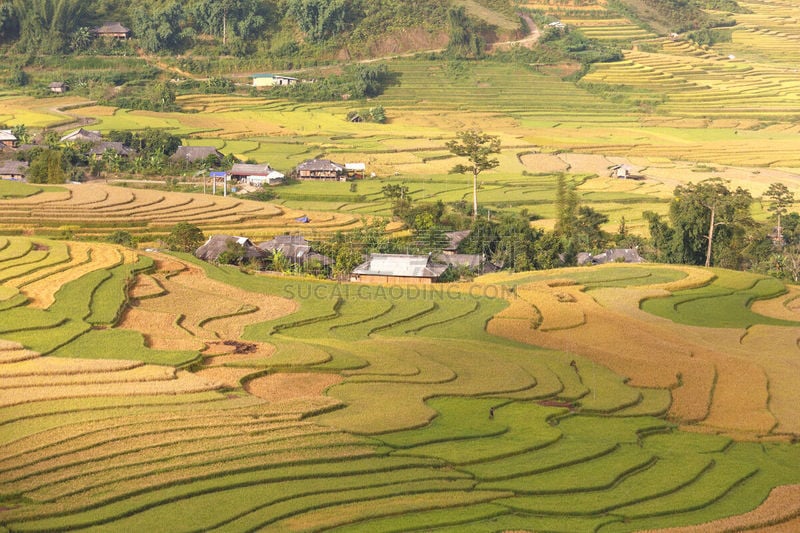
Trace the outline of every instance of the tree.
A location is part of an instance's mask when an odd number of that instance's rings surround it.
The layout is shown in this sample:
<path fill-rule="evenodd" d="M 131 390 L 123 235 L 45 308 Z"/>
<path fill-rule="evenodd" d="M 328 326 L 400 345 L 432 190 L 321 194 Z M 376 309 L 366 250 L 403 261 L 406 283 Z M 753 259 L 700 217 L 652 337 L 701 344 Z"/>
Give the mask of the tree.
<path fill-rule="evenodd" d="M 763 196 L 771 199 L 767 209 L 777 217 L 777 239 L 779 246 L 783 246 L 784 238 L 783 240 L 782 216 L 788 214 L 788 208 L 794 204 L 794 194 L 789 190 L 787 186 L 781 183 L 772 183 Z"/>
<path fill-rule="evenodd" d="M 67 177 L 65 161 L 61 150 L 56 150 L 49 149 L 41 151 L 31 162 L 28 173 L 28 181 L 35 183 L 64 184 Z"/>
<path fill-rule="evenodd" d="M 484 43 L 480 36 L 476 33 L 464 7 L 456 7 L 448 9 L 448 18 L 450 29 L 450 35 L 446 53 L 458 58 L 479 58 L 483 53 Z"/>
<path fill-rule="evenodd" d="M 205 241 L 205 237 L 201 229 L 195 225 L 185 222 L 180 222 L 173 227 L 166 239 L 166 245 L 171 250 L 189 253 L 193 252 Z"/>
<path fill-rule="evenodd" d="M 133 247 L 136 242 L 133 236 L 129 232 L 122 230 L 117 230 L 107 236 L 106 241 L 110 243 L 121 245 L 127 247 Z"/>
<path fill-rule="evenodd" d="M 500 164 L 498 160 L 489 156 L 500 153 L 500 141 L 499 137 L 486 134 L 474 129 L 457 132 L 457 140 L 447 141 L 446 146 L 449 151 L 455 155 L 465 157 L 470 161 L 471 165 L 464 165 L 460 164 L 453 167 L 450 172 L 464 174 L 471 172 L 473 177 L 473 221 L 477 216 L 478 211 L 477 192 L 478 175 L 483 171 L 495 168 Z"/>
<path fill-rule="evenodd" d="M 695 184 L 691 183 L 676 187 L 670 210 L 670 214 L 685 245 L 696 251 L 702 248 L 701 240 L 705 239 L 705 266 L 709 268 L 711 264 L 715 235 L 718 228 L 725 227 L 731 232 L 751 222 L 749 211 L 752 198 L 749 192 L 739 187 L 734 192 L 727 188 L 726 182 L 720 178 L 711 178 Z"/>
<path fill-rule="evenodd" d="M 287 0 L 287 11 L 297 22 L 300 28 L 312 42 L 319 42 L 337 34 L 343 30 L 350 16 L 351 3 L 347 0 Z"/>

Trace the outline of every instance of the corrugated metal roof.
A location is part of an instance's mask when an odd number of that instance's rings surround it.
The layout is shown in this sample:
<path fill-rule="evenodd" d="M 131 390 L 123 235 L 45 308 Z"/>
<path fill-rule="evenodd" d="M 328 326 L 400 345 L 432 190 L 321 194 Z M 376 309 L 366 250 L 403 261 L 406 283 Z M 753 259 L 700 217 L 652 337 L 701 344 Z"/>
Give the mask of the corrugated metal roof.
<path fill-rule="evenodd" d="M 232 167 L 229 173 L 230 175 L 243 176 L 268 176 L 272 170 L 268 164 L 253 164 L 235 163 Z"/>
<path fill-rule="evenodd" d="M 439 277 L 446 269 L 448 265 L 441 265 L 433 264 L 429 256 L 421 255 L 391 254 L 372 254 L 368 260 L 354 270 L 352 274 L 363 275 L 392 276 L 399 277 L 434 278 Z"/>
<path fill-rule="evenodd" d="M 16 141 L 17 137 L 10 131 L 12 130 L 0 130 L 0 141 Z"/>

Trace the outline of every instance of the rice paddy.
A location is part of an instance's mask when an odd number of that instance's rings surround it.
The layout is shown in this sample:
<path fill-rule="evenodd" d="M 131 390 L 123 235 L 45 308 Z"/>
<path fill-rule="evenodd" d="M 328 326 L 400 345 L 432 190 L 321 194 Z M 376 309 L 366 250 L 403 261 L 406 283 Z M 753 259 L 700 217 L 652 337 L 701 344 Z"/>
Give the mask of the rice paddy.
<path fill-rule="evenodd" d="M 29 313 L 28 330 L 4 333 L 0 349 L 0 423 L 4 426 L 0 463 L 1 524 L 11 531 L 171 529 L 378 530 L 439 527 L 480 531 L 501 528 L 624 531 L 726 520 L 748 524 L 791 521 L 793 513 L 770 510 L 775 498 L 796 499 L 784 486 L 800 482 L 797 445 L 789 443 L 798 426 L 792 381 L 778 379 L 797 354 L 797 329 L 782 289 L 745 274 L 685 267 L 619 266 L 488 276 L 477 284 L 427 288 L 364 286 L 245 274 L 178 256 L 106 253 L 98 243 L 86 262 L 66 261 L 61 269 L 43 270 L 36 283 L 53 282 L 51 306 L 28 300 L 0 313 L 0 324 L 15 323 L 14 313 Z M 669 316 L 657 316 L 630 301 L 689 299 L 693 291 L 697 298 L 729 300 L 714 327 L 692 325 L 693 310 L 677 305 Z M 118 272 L 127 272 L 130 301 L 100 330 L 80 325 L 98 313 L 94 297 Z M 42 245 L 8 237 L 2 251 L 9 269 L 38 267 L 24 259 Z M 748 298 L 729 299 L 739 293 L 762 297 L 760 308 L 779 318 L 756 313 Z M 763 350 L 762 344 L 783 336 L 781 352 Z M 634 348 L 611 357 L 610 342 Z"/>
<path fill-rule="evenodd" d="M 198 262 L 191 256 L 132 251 L 96 242 L 47 239 L 67 234 L 101 236 L 120 229 L 155 240 L 179 220 L 196 223 L 204 230 L 265 238 L 291 230 L 320 236 L 390 212 L 380 188 L 387 183 L 405 183 L 415 199 L 457 201 L 469 198 L 469 181 L 446 173 L 454 162 L 443 145 L 455 129 L 477 126 L 503 139 L 500 167 L 481 175 L 480 199 L 493 212 L 527 209 L 544 228 L 553 221 L 552 195 L 560 172 L 577 182 L 582 201 L 610 215 L 612 231 L 623 214 L 630 227 L 643 232 L 642 209 L 664 213 L 673 187 L 712 172 L 760 195 L 773 180 L 797 189 L 797 81 L 791 65 L 798 33 L 796 7 L 775 3 L 746 4 L 754 13 L 737 15 L 731 41 L 708 49 L 655 37 L 609 9 L 605 2 L 526 3 L 593 37 L 626 46 L 624 60 L 596 65 L 578 86 L 535 70 L 497 62 L 457 64 L 406 58 L 389 62 L 400 82 L 374 101 L 385 106 L 390 124 L 350 124 L 342 117 L 361 102 L 295 104 L 262 97 L 187 95 L 178 100 L 189 113 L 163 114 L 87 106 L 69 112 L 94 120 L 99 130 L 164 127 L 185 137 L 184 144 L 206 144 L 286 170 L 310 156 L 364 162 L 377 177 L 350 184 L 304 183 L 283 187 L 276 205 L 226 198 L 89 184 L 52 187 L 0 182 L 0 233 L 0 265 L 0 529 L 11 531 L 319 531 L 545 531 L 733 530 L 796 526 L 800 497 L 800 421 L 796 381 L 800 341 L 797 290 L 772 279 L 729 271 L 665 265 L 625 265 L 484 276 L 471 283 L 424 288 L 367 286 L 252 274 Z M 8 124 L 51 125 L 70 118 L 36 100 L 4 97 L 0 109 Z M 640 180 L 610 179 L 611 166 L 629 163 Z M 311 224 L 296 225 L 298 215 L 309 214 Z"/>

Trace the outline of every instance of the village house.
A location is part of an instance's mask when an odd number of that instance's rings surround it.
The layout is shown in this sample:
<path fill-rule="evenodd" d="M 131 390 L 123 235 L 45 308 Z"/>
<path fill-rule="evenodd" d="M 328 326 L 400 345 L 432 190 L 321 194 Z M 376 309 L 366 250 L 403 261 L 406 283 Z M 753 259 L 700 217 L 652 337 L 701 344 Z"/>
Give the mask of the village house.
<path fill-rule="evenodd" d="M 269 241 L 258 244 L 259 248 L 268 253 L 273 255 L 279 252 L 293 264 L 304 265 L 316 262 L 322 267 L 332 265 L 334 261 L 330 258 L 313 250 L 311 245 L 302 235 L 279 235 Z"/>
<path fill-rule="evenodd" d="M 448 242 L 442 250 L 443 254 L 447 255 L 451 255 L 456 254 L 461 242 L 469 236 L 472 230 L 461 230 L 457 231 L 446 232 L 445 235 L 448 240 Z"/>
<path fill-rule="evenodd" d="M 385 254 L 371 254 L 368 260 L 357 267 L 351 272 L 351 281 L 364 283 L 405 284 L 429 284 L 437 281 L 447 269 L 447 265 L 434 263 L 429 255 Z"/>
<path fill-rule="evenodd" d="M 243 247 L 245 252 L 245 260 L 266 260 L 268 256 L 265 252 L 253 244 L 248 238 L 244 237 L 225 235 L 212 235 L 206 242 L 195 251 L 195 256 L 200 259 L 209 262 L 217 262 L 222 254 L 230 249 L 231 242 L 237 244 Z"/>
<path fill-rule="evenodd" d="M 73 142 L 76 143 L 82 142 L 91 143 L 97 143 L 102 142 L 102 136 L 100 132 L 95 130 L 86 130 L 80 127 L 79 129 L 68 134 L 60 138 L 60 142 L 65 143 Z"/>
<path fill-rule="evenodd" d="M 27 162 L 23 161 L 9 160 L 0 163 L 0 179 L 19 180 L 24 180 L 29 166 Z"/>
<path fill-rule="evenodd" d="M 60 81 L 54 81 L 49 84 L 50 91 L 57 94 L 61 94 L 66 92 L 70 89 L 66 82 Z"/>
<path fill-rule="evenodd" d="M 293 77 L 271 74 L 255 74 L 252 76 L 253 80 L 252 86 L 256 88 L 291 85 L 297 83 L 298 79 Z"/>
<path fill-rule="evenodd" d="M 587 252 L 582 252 L 577 255 L 577 265 L 591 265 L 611 263 L 641 263 L 645 261 L 639 254 L 637 249 L 633 248 L 620 248 L 616 249 L 608 249 L 601 253 L 594 255 Z"/>
<path fill-rule="evenodd" d="M 130 157 L 135 151 L 127 147 L 121 142 L 102 141 L 94 144 L 88 154 L 96 158 L 102 157 L 106 151 L 110 151 L 122 157 Z"/>
<path fill-rule="evenodd" d="M 0 149 L 5 147 L 9 148 L 13 148 L 17 146 L 18 138 L 9 130 L 0 130 Z"/>
<path fill-rule="evenodd" d="M 238 163 L 233 165 L 228 174 L 230 178 L 235 179 L 242 183 L 253 186 L 276 185 L 284 182 L 285 176 L 281 173 L 273 169 L 267 164 L 250 164 Z"/>
<path fill-rule="evenodd" d="M 307 160 L 299 164 L 296 168 L 296 174 L 299 179 L 334 180 L 341 181 L 346 181 L 347 177 L 343 166 L 326 159 L 315 159 L 311 160 Z"/>
<path fill-rule="evenodd" d="M 194 163 L 211 159 L 215 159 L 218 164 L 225 156 L 213 146 L 180 146 L 170 158 L 171 161 L 175 162 Z"/>
<path fill-rule="evenodd" d="M 92 34 L 98 37 L 102 37 L 120 39 L 126 39 L 130 37 L 131 31 L 120 23 L 118 22 L 107 22 L 100 26 L 92 29 Z"/>

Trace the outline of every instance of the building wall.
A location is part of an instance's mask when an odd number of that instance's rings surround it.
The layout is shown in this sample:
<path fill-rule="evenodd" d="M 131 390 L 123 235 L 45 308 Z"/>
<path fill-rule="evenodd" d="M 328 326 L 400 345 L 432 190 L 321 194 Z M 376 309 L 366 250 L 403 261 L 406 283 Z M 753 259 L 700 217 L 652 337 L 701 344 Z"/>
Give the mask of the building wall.
<path fill-rule="evenodd" d="M 430 284 L 434 281 L 430 278 L 423 278 L 403 277 L 379 275 L 370 275 L 360 274 L 357 279 L 352 280 L 358 282 L 372 284 L 411 284 L 415 285 L 422 284 Z"/>

